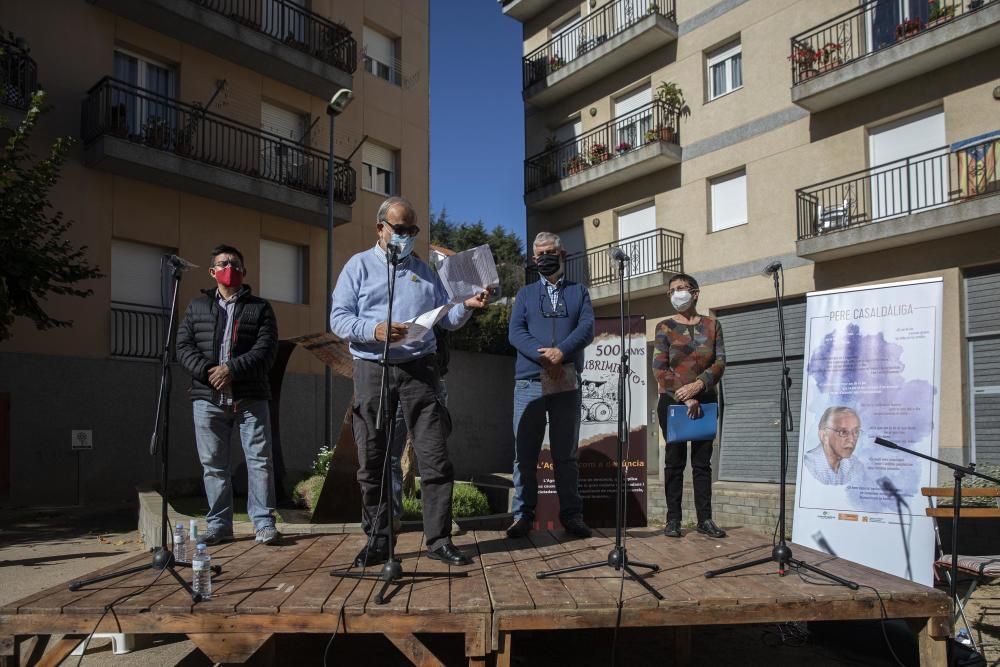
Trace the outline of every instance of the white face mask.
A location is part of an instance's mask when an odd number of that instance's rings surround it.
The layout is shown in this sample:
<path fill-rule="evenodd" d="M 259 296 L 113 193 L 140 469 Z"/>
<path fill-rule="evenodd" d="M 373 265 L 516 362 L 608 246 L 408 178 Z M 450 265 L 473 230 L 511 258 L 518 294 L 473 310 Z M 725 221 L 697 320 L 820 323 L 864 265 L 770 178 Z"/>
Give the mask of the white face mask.
<path fill-rule="evenodd" d="M 693 300 L 693 294 L 689 291 L 677 291 L 670 295 L 670 301 L 677 312 L 682 312 L 688 309 Z"/>

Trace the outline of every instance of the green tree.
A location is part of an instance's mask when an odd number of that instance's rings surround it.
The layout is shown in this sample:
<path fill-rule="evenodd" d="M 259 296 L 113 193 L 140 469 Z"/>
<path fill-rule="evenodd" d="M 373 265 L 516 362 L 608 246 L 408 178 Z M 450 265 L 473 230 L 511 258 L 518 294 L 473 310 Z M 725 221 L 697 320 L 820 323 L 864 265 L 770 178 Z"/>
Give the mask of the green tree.
<path fill-rule="evenodd" d="M 36 159 L 29 147 L 29 140 L 42 112 L 44 93 L 35 92 L 25 118 L 7 141 L 0 155 L 0 341 L 10 338 L 15 317 L 29 317 L 38 330 L 71 326 L 73 321 L 55 319 L 45 312 L 41 304 L 50 294 L 86 297 L 92 294 L 92 290 L 75 287 L 80 281 L 102 277 L 98 267 L 88 265 L 85 246 L 77 248 L 64 236 L 73 223 L 64 219 L 61 211 L 51 212 L 50 190 L 56 184 L 73 140 L 69 138 L 57 138 L 45 159 Z M 6 120 L 0 117 L 0 126 L 6 127 Z"/>

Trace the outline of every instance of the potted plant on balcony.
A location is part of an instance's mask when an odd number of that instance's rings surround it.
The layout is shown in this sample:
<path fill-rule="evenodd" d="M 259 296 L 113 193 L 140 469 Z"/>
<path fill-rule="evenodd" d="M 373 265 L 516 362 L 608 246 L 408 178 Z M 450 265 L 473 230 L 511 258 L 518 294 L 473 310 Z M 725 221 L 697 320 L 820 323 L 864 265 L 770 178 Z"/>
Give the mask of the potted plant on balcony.
<path fill-rule="evenodd" d="M 590 164 L 595 165 L 608 160 L 610 156 L 606 145 L 602 143 L 597 143 L 592 145 L 589 152 L 590 154 Z"/>
<path fill-rule="evenodd" d="M 659 7 L 657 2 L 650 2 L 648 6 L 648 13 L 651 14 L 655 14 L 659 12 Z"/>
<path fill-rule="evenodd" d="M 622 141 L 615 148 L 616 153 L 620 155 L 632 149 L 631 143 Z"/>
<path fill-rule="evenodd" d="M 178 154 L 184 156 L 190 155 L 193 149 L 193 143 L 199 124 L 203 117 L 205 109 L 201 103 L 195 102 L 192 106 L 192 110 L 188 113 L 187 120 L 183 128 L 177 131 L 174 146 L 174 151 Z"/>
<path fill-rule="evenodd" d="M 169 142 L 170 129 L 166 122 L 163 118 L 151 115 L 143 126 L 143 136 L 145 144 L 154 148 L 165 148 Z"/>
<path fill-rule="evenodd" d="M 817 53 L 817 60 L 819 72 L 824 72 L 839 66 L 843 63 L 840 55 L 841 45 L 839 42 L 828 42 L 821 47 Z"/>
<path fill-rule="evenodd" d="M 797 81 L 804 81 L 816 76 L 819 72 L 815 65 L 820 56 L 820 52 L 813 49 L 809 43 L 795 43 L 792 48 L 792 52 L 788 59 L 794 64 L 797 76 Z"/>
<path fill-rule="evenodd" d="M 668 107 L 664 118 L 657 118 L 657 124 L 656 128 L 659 140 L 675 143 L 677 139 L 677 129 L 674 124 L 676 119 L 690 116 L 690 109 L 686 102 L 682 89 L 675 82 L 661 82 L 658 86 L 656 92 L 656 100 Z"/>
<path fill-rule="evenodd" d="M 574 155 L 563 164 L 564 168 L 570 175 L 578 173 L 586 168 L 590 165 L 582 155 Z"/>
<path fill-rule="evenodd" d="M 554 54 L 549 56 L 546 62 L 548 67 L 548 72 L 553 72 L 561 68 L 565 63 L 565 62 L 561 55 L 557 54 Z"/>
<path fill-rule="evenodd" d="M 899 23 L 895 29 L 895 36 L 897 41 L 905 39 L 917 34 L 923 27 L 919 17 L 915 17 L 913 18 L 904 18 L 903 22 Z"/>
<path fill-rule="evenodd" d="M 925 27 L 930 28 L 948 21 L 953 17 L 954 11 L 954 6 L 950 4 L 945 4 L 944 0 L 929 0 L 929 10 L 928 21 Z"/>

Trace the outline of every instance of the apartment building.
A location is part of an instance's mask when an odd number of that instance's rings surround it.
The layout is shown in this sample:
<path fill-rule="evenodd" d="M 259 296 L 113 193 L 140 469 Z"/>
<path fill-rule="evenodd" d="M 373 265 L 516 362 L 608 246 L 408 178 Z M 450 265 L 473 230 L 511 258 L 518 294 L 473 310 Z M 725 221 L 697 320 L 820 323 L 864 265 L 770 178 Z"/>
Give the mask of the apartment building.
<path fill-rule="evenodd" d="M 632 256 L 632 313 L 645 314 L 650 345 L 657 322 L 673 313 L 666 293 L 669 277 L 682 269 L 701 281 L 700 309 L 720 317 L 726 332 L 728 367 L 723 383 L 724 411 L 714 467 L 718 480 L 768 493 L 779 477 L 779 359 L 773 283 L 760 272 L 772 260 L 782 261 L 786 283 L 784 313 L 790 354 L 792 414 L 798 417 L 804 348 L 806 292 L 928 277 L 943 277 L 944 293 L 940 443 L 945 459 L 1000 463 L 1000 180 L 996 167 L 1000 144 L 1000 2 L 972 0 L 832 0 L 826 3 L 809 0 L 501 0 L 502 13 L 523 23 L 523 94 L 525 109 L 525 193 L 528 239 L 542 229 L 560 232 L 569 252 L 567 275 L 588 284 L 599 315 L 617 315 L 617 278 L 606 248 L 620 245 Z M 651 429 L 648 454 L 650 476 L 661 468 L 659 429 Z M 650 374 L 649 424 L 655 423 L 656 384 Z"/>
<path fill-rule="evenodd" d="M 0 24 L 19 37 L 19 49 L 4 49 L 3 114 L 11 117 L 36 87 L 44 88 L 51 111 L 43 117 L 33 140 L 40 153 L 59 135 L 78 138 L 51 200 L 73 222 L 70 238 L 105 275 L 87 285 L 95 293 L 87 299 L 51 298 L 46 305 L 55 317 L 74 320 L 72 328 L 40 332 L 20 321 L 12 339 L 0 346 L 0 398 L 9 410 L 9 421 L 0 420 L 0 453 L 9 500 L 18 503 L 64 503 L 132 499 L 136 483 L 157 478 L 156 460 L 148 454 L 169 298 L 161 257 L 174 253 L 200 266 L 182 276 L 180 308 L 213 283 L 207 274 L 210 249 L 220 242 L 239 246 L 246 258 L 248 283 L 275 306 L 281 338 L 324 331 L 327 319 L 327 211 L 332 201 L 334 279 L 349 256 L 374 243 L 375 212 L 386 195 L 405 194 L 421 213 L 429 211 L 428 1 L 424 0 L 55 0 L 43 3 L 10 0 L 0 4 Z M 281 424 L 284 464 L 289 471 L 307 469 L 324 439 L 324 368 L 305 351 L 295 351 L 289 359 L 282 391 Z M 199 478 L 185 372 L 174 370 L 170 425 L 171 478 Z M 335 121 L 333 192 L 328 199 L 329 99 L 339 88 L 353 89 L 354 101 Z M 336 385 L 334 414 L 338 424 L 350 394 L 349 381 Z"/>

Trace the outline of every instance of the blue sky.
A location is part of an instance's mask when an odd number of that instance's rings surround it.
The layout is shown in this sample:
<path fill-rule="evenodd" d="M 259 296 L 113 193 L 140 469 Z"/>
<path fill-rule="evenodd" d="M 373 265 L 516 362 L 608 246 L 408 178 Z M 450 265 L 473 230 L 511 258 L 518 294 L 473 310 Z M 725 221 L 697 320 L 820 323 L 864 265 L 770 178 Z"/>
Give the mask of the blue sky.
<path fill-rule="evenodd" d="M 430 173 L 431 207 L 435 213 L 446 207 L 450 220 L 458 222 L 482 220 L 489 230 L 499 224 L 517 233 L 523 242 L 525 233 L 525 215 L 523 203 L 523 106 L 521 96 L 521 23 L 502 15 L 497 0 L 430 0 Z"/>

